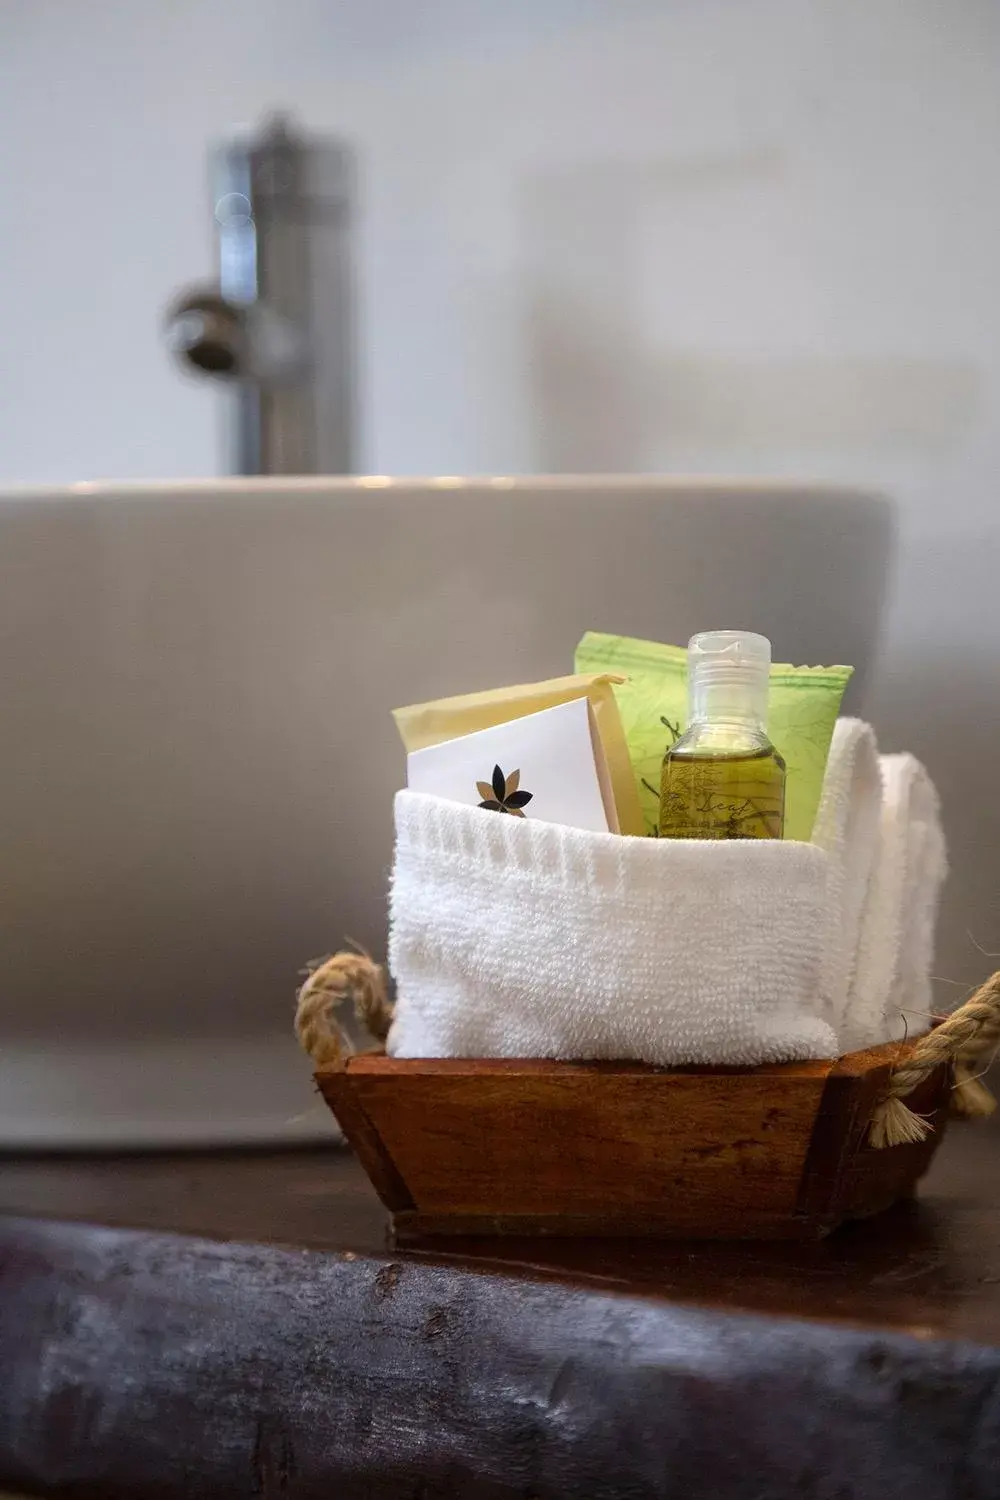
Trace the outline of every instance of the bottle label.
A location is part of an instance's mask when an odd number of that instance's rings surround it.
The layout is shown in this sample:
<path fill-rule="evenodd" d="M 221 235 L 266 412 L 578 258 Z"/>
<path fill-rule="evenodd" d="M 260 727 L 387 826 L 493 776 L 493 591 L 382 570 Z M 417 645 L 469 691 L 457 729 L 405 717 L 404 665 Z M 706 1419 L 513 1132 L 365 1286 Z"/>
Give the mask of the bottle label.
<path fill-rule="evenodd" d="M 661 793 L 660 834 L 664 837 L 706 839 L 782 838 L 784 813 L 784 769 L 774 756 L 732 757 L 668 756 L 664 763 Z"/>

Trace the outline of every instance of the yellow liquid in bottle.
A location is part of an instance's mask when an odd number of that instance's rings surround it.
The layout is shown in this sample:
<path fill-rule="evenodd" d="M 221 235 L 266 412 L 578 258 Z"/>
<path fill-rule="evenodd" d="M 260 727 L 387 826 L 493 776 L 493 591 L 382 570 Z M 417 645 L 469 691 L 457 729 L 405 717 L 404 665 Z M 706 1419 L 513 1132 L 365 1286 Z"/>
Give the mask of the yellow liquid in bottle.
<path fill-rule="evenodd" d="M 703 839 L 781 838 L 783 834 L 786 767 L 781 755 L 770 745 L 754 753 L 700 754 L 674 748 L 666 752 L 662 768 L 659 831 L 661 837 Z"/>

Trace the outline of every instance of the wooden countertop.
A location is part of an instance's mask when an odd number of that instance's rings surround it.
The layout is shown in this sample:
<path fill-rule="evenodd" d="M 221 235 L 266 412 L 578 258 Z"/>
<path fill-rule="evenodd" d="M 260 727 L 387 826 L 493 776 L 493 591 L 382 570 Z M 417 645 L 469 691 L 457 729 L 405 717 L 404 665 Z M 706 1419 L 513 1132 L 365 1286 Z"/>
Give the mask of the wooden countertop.
<path fill-rule="evenodd" d="M 825 1241 L 803 1243 L 679 1243 L 462 1240 L 432 1252 L 407 1252 L 393 1258 L 414 1263 L 427 1258 L 561 1279 L 570 1283 L 719 1308 L 853 1322 L 859 1325 L 914 1332 L 922 1337 L 967 1338 L 1000 1346 L 1000 1119 L 987 1125 L 952 1125 L 917 1199 L 869 1221 L 849 1225 Z M 0 1213 L 339 1252 L 386 1255 L 389 1250 L 386 1215 L 354 1157 L 341 1147 L 286 1151 L 0 1158 Z"/>
<path fill-rule="evenodd" d="M 386 1244 L 386 1217 L 359 1167 L 344 1149 L 0 1160 L 0 1486 L 43 1494 L 139 1500 L 144 1496 L 491 1496 L 890 1496 L 917 1487 L 924 1498 L 995 1496 L 1000 1489 L 1000 1128 L 953 1125 L 917 1200 L 814 1244 L 669 1244 L 464 1241 L 430 1252 L 393 1253 Z"/>

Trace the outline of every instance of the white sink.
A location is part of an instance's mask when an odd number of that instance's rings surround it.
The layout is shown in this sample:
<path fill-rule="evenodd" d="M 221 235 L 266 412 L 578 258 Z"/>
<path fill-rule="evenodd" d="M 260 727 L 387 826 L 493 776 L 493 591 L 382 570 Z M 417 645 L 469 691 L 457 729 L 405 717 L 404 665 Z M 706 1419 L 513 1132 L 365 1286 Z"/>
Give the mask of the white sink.
<path fill-rule="evenodd" d="M 329 1129 L 289 1032 L 299 966 L 351 937 L 383 953 L 392 796 L 404 773 L 390 708 L 416 699 L 568 673 L 576 640 L 587 627 L 681 642 L 694 630 L 727 625 L 766 632 L 779 659 L 855 663 L 854 709 L 861 707 L 894 540 L 888 502 L 843 489 L 788 483 L 571 477 L 554 479 L 237 481 L 0 494 L 0 680 L 3 721 L 0 791 L 0 1143 L 12 1147 L 307 1139 Z"/>

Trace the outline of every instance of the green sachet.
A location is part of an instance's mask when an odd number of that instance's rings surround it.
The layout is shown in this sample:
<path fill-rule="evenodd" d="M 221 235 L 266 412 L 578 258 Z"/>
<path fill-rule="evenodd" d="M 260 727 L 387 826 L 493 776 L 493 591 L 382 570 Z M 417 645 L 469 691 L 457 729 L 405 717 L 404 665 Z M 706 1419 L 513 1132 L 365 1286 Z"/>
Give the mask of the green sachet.
<path fill-rule="evenodd" d="M 647 834 L 655 834 L 658 826 L 661 769 L 665 751 L 685 730 L 688 710 L 686 648 L 588 631 L 576 649 L 575 670 L 579 673 L 610 673 L 627 679 L 614 687 L 638 789 Z M 787 764 L 784 838 L 809 841 L 819 802 L 830 743 L 846 684 L 854 668 L 846 666 L 815 667 L 771 664 L 767 733 Z"/>

